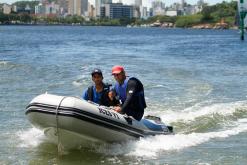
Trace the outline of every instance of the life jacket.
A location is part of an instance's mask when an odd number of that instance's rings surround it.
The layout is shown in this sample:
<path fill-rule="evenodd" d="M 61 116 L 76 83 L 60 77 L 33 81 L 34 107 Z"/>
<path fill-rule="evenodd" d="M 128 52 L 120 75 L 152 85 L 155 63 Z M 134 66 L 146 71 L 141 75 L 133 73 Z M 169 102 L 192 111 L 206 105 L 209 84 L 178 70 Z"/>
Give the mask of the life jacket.
<path fill-rule="evenodd" d="M 134 77 L 130 77 L 132 78 L 129 78 L 129 80 L 131 79 L 136 81 L 138 82 L 139 90 L 140 91 L 136 92 L 135 97 L 137 97 L 137 100 L 139 101 L 137 101 L 139 105 L 139 108 L 144 109 L 147 107 L 145 99 L 144 90 L 143 84 L 142 84 L 140 80 Z"/>
<path fill-rule="evenodd" d="M 137 106 L 142 109 L 145 109 L 147 106 L 145 101 L 144 90 L 143 83 L 142 85 L 141 81 L 134 77 L 131 77 L 127 79 L 126 78 L 123 84 L 121 85 L 118 83 L 115 84 L 115 89 L 117 94 L 119 98 L 117 99 L 121 100 L 122 105 L 126 99 L 127 95 L 127 89 L 128 81 L 130 80 L 134 80 L 138 82 L 139 90 L 140 91 L 136 92 L 134 96 L 137 98 L 137 102 L 134 103 L 139 104 L 134 106 Z"/>
<path fill-rule="evenodd" d="M 123 84 L 121 85 L 117 82 L 115 85 L 115 89 L 118 97 L 118 101 L 119 99 L 122 105 L 126 99 L 126 93 L 128 81 L 129 79 L 126 78 Z"/>
<path fill-rule="evenodd" d="M 111 84 L 103 84 L 103 89 L 101 93 L 102 93 L 101 97 L 99 101 L 99 104 L 102 105 L 106 106 L 110 106 L 110 101 L 108 97 L 108 93 L 110 89 Z M 88 96 L 88 100 L 93 101 L 95 100 L 93 100 L 94 96 L 94 92 L 93 90 L 94 86 L 90 86 L 90 88 L 89 86 L 87 92 Z"/>

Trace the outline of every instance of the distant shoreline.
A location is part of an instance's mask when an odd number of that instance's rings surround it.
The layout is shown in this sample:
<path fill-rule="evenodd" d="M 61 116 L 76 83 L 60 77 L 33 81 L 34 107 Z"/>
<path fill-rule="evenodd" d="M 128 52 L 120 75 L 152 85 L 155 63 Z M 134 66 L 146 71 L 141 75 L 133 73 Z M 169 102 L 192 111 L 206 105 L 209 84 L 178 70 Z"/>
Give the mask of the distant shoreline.
<path fill-rule="evenodd" d="M 208 28 L 202 27 L 201 28 L 195 27 L 197 28 L 191 27 L 150 27 L 152 26 L 146 27 L 137 26 L 133 27 L 129 27 L 120 25 L 80 25 L 64 24 L 0 24 L 0 26 L 65 26 L 80 27 L 124 27 L 132 29 L 136 28 L 143 29 L 149 28 L 156 29 L 183 29 L 200 30 L 237 30 L 240 29 L 236 26 L 234 27 L 224 28 Z"/>

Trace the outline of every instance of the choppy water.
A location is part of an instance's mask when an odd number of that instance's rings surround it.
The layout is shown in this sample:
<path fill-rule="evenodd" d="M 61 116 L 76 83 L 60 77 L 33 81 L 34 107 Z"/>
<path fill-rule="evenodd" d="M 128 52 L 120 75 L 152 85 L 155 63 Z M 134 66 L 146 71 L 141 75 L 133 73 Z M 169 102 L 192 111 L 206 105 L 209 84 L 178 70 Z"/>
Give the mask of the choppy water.
<path fill-rule="evenodd" d="M 247 42 L 241 42 L 237 31 L 173 29 L 106 27 L 21 26 L 0 26 L 0 139 L 0 164 L 215 164 L 247 164 L 247 56 Z M 175 127 L 176 135 L 150 137 L 119 144 L 94 145 L 88 149 L 83 148 L 57 153 L 57 146 L 48 142 L 43 133 L 32 127 L 25 116 L 25 107 L 33 97 L 45 92 L 56 94 L 79 96 L 86 87 L 91 84 L 90 72 L 95 67 L 101 68 L 104 73 L 104 81 L 113 82 L 110 72 L 111 67 L 116 64 L 124 65 L 128 75 L 137 77 L 143 82 L 148 106 L 146 113 L 160 116 L 167 123 Z"/>

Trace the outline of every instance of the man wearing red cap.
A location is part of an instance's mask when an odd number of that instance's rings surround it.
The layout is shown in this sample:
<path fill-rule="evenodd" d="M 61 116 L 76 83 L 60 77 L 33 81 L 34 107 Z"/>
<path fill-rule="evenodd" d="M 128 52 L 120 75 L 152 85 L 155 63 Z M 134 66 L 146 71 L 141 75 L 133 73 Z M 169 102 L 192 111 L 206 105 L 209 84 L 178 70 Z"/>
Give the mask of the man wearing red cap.
<path fill-rule="evenodd" d="M 112 74 L 114 77 L 116 81 L 116 83 L 114 87 L 110 93 L 109 94 L 110 99 L 113 99 L 116 94 L 121 104 L 122 105 L 114 107 L 114 110 L 120 113 L 125 114 L 126 114 L 133 117 L 137 120 L 141 120 L 142 117 L 144 113 L 144 109 L 146 108 L 146 104 L 144 94 L 144 89 L 142 84 L 141 81 L 134 77 L 128 78 L 126 76 L 125 71 L 123 67 L 117 65 L 112 68 Z"/>

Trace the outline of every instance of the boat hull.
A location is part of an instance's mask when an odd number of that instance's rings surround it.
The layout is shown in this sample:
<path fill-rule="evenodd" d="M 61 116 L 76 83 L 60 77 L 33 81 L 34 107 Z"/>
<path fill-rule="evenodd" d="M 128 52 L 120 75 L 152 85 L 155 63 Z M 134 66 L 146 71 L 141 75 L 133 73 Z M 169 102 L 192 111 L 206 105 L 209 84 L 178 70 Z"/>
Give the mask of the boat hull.
<path fill-rule="evenodd" d="M 89 144 L 88 141 L 99 143 L 106 142 L 120 142 L 135 139 L 149 135 L 165 134 L 169 134 L 172 132 L 163 123 L 159 124 L 158 130 L 148 126 L 148 125 L 157 127 L 157 124 L 152 121 L 144 119 L 137 121 L 129 117 L 119 114 L 107 107 L 97 105 L 75 97 L 67 97 L 48 94 L 43 94 L 34 98 L 27 107 L 26 116 L 33 126 L 44 131 L 45 135 L 55 143 L 59 142 L 73 146 L 84 144 Z"/>

